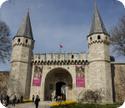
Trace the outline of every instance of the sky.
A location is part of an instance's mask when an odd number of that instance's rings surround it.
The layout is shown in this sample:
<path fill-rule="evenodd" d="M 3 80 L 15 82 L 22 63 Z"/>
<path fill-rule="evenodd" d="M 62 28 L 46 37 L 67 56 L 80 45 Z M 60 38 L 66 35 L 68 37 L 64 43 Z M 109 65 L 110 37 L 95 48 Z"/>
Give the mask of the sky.
<path fill-rule="evenodd" d="M 14 37 L 16 34 L 18 29 L 22 22 L 23 18 L 26 14 L 29 8 L 32 27 L 35 43 L 34 49 L 34 53 L 42 53 L 55 52 L 59 52 L 60 50 L 59 45 L 62 44 L 63 46 L 62 52 L 88 52 L 87 37 L 88 33 L 89 34 L 91 23 L 93 12 L 94 0 L 8 0 L 8 1 L 4 3 L 0 9 L 0 20 L 4 21 L 9 26 L 11 33 L 11 37 Z M 102 18 L 108 32 L 110 32 L 113 27 L 118 24 L 119 21 L 121 17 L 125 15 L 125 9 L 122 3 L 116 0 L 97 0 L 97 4 Z M 0 64 L 0 70 L 7 70 L 11 69 L 7 62 L 5 66 L 5 64 Z M 115 56 L 116 60 L 116 61 L 121 62 L 125 61 L 125 57 L 118 56 L 113 54 L 111 50 L 111 54 Z"/>

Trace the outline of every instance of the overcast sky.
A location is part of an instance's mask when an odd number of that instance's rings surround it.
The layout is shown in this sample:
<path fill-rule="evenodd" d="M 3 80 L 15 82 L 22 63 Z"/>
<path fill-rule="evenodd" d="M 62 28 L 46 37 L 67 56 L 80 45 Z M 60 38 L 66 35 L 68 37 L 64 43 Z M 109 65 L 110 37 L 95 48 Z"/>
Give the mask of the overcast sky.
<path fill-rule="evenodd" d="M 7 24 L 10 28 L 12 37 L 15 35 L 24 17 L 26 14 L 29 7 L 30 13 L 32 26 L 35 42 L 34 52 L 36 53 L 55 52 L 59 52 L 59 45 L 62 44 L 63 46 L 63 52 L 86 52 L 88 51 L 87 46 L 87 41 L 86 36 L 89 34 L 91 22 L 93 11 L 93 1 L 95 0 L 9 0 L 3 4 L 0 10 L 0 19 L 6 22 Z M 125 15 L 125 9 L 123 5 L 119 2 L 116 0 L 97 0 L 98 7 L 103 20 L 107 30 L 108 31 L 110 32 L 111 28 L 117 24 L 120 18 L 124 15 Z M 0 70 L 9 70 L 9 66 L 8 65 L 4 66 L 0 63 Z M 125 60 L 125 58 L 123 57 L 119 57 L 115 56 L 117 61 L 121 61 Z"/>

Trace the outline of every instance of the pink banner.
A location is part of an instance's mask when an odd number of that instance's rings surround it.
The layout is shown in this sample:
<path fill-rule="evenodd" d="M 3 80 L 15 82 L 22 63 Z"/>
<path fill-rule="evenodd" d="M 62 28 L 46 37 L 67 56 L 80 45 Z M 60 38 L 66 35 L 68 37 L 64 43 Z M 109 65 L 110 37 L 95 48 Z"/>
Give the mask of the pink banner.
<path fill-rule="evenodd" d="M 34 77 L 33 80 L 33 86 L 40 86 L 41 84 L 41 77 Z"/>
<path fill-rule="evenodd" d="M 76 87 L 85 87 L 85 79 L 84 66 L 80 65 L 76 65 Z"/>
<path fill-rule="evenodd" d="M 35 66 L 33 79 L 33 86 L 40 86 L 41 85 L 42 75 L 42 69 L 39 67 Z"/>
<path fill-rule="evenodd" d="M 76 78 L 76 87 L 85 87 L 85 79 L 84 75 L 77 75 Z M 80 73 L 79 72 L 79 74 L 80 74 Z"/>

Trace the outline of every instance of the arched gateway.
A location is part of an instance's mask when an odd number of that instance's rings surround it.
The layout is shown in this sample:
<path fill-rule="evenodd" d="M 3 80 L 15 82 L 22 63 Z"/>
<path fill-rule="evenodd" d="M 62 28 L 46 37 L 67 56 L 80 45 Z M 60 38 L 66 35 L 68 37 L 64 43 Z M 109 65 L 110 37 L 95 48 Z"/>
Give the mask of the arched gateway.
<path fill-rule="evenodd" d="M 50 70 L 46 76 L 45 80 L 44 89 L 44 100 L 50 100 L 57 97 L 62 96 L 62 98 L 65 99 L 63 100 L 68 99 L 68 93 L 71 92 L 72 92 L 72 77 L 68 71 L 66 69 L 62 68 L 57 68 Z"/>

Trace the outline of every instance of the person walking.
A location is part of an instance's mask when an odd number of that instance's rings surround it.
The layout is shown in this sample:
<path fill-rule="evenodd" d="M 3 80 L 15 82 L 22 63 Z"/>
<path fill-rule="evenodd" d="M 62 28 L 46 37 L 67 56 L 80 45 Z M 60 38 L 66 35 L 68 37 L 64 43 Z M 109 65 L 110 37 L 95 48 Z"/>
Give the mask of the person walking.
<path fill-rule="evenodd" d="M 1 93 L 0 100 L 3 105 L 3 95 Z"/>
<path fill-rule="evenodd" d="M 17 99 L 16 95 L 14 95 L 12 102 L 12 106 L 14 106 L 14 108 L 17 100 Z"/>
<path fill-rule="evenodd" d="M 23 96 L 21 95 L 20 99 L 20 103 L 23 103 Z"/>
<path fill-rule="evenodd" d="M 40 99 L 38 95 L 37 95 L 35 100 L 35 104 L 36 108 L 38 108 Z"/>
<path fill-rule="evenodd" d="M 9 104 L 9 97 L 10 96 L 6 95 L 6 101 L 7 107 Z"/>
<path fill-rule="evenodd" d="M 34 102 L 35 96 L 33 94 L 32 98 L 32 102 Z"/>

